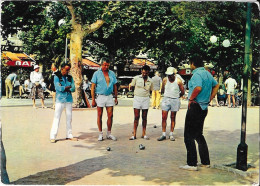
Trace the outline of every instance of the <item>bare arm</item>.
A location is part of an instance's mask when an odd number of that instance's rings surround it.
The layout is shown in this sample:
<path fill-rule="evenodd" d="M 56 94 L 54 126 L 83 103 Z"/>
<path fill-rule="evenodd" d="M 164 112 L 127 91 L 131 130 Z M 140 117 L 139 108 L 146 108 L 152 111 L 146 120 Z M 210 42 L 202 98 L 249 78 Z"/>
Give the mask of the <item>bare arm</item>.
<path fill-rule="evenodd" d="M 219 88 L 219 84 L 217 84 L 214 88 L 213 86 L 212 92 L 210 97 L 210 101 L 214 98 L 217 93 Z"/>
<path fill-rule="evenodd" d="M 96 107 L 95 96 L 95 92 L 96 84 L 92 83 L 91 87 L 91 91 L 92 103 L 92 107 Z"/>
<path fill-rule="evenodd" d="M 117 90 L 117 86 L 118 85 L 114 84 L 114 88 L 115 102 L 116 106 L 118 103 L 117 97 L 118 93 Z"/>
<path fill-rule="evenodd" d="M 185 94 L 184 87 L 182 81 L 178 78 L 177 77 L 177 81 L 180 91 L 181 91 L 180 96 L 181 97 Z"/>
<path fill-rule="evenodd" d="M 202 89 L 202 88 L 198 86 L 196 87 L 195 87 L 189 99 L 188 108 L 190 108 L 190 104 L 196 102 L 195 100 L 194 100 L 201 91 Z"/>
<path fill-rule="evenodd" d="M 164 93 L 165 89 L 165 86 L 167 81 L 167 77 L 166 76 L 163 80 L 161 88 L 161 93 Z"/>

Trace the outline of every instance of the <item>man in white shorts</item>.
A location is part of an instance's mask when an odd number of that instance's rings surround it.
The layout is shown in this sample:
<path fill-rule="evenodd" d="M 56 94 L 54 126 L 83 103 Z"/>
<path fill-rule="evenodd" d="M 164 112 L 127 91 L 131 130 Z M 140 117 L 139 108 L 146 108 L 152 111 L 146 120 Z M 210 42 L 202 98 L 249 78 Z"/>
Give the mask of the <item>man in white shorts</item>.
<path fill-rule="evenodd" d="M 117 80 L 115 74 L 113 71 L 109 70 L 110 63 L 107 59 L 103 59 L 102 62 L 101 69 L 100 69 L 94 73 L 91 81 L 92 83 L 91 87 L 92 105 L 93 107 L 97 106 L 97 123 L 99 131 L 99 134 L 98 141 L 103 141 L 102 122 L 103 107 L 106 107 L 108 120 L 107 118 L 107 139 L 115 140 L 116 142 L 117 138 L 111 134 L 112 125 L 113 119 L 113 108 L 114 104 L 118 105 L 117 94 L 117 84 L 116 86 Z M 113 91 L 115 96 L 115 100 L 113 100 L 113 94 L 112 96 Z M 95 93 L 97 96 L 96 101 L 95 98 Z"/>
<path fill-rule="evenodd" d="M 235 96 L 234 98 L 235 93 L 235 89 L 237 85 L 237 83 L 235 79 L 234 79 L 229 75 L 227 80 L 225 82 L 225 84 L 224 82 L 227 91 L 228 97 L 228 107 L 231 108 L 231 103 L 230 98 L 232 95 L 233 107 L 235 107 Z"/>
<path fill-rule="evenodd" d="M 174 67 L 168 67 L 166 72 L 165 74 L 169 77 L 165 77 L 163 80 L 162 87 L 162 92 L 164 93 L 164 97 L 161 104 L 162 112 L 162 136 L 161 136 L 156 140 L 161 141 L 166 140 L 166 128 L 167 122 L 168 112 L 171 111 L 171 126 L 170 130 L 169 137 L 171 141 L 175 141 L 173 134 L 174 129 L 175 125 L 175 120 L 177 112 L 180 108 L 180 100 L 179 98 L 184 95 L 184 87 L 181 79 L 176 76 L 175 73 L 176 71 Z"/>
<path fill-rule="evenodd" d="M 130 89 L 134 88 L 135 86 L 134 95 L 133 107 L 134 109 L 134 121 L 133 136 L 130 137 L 129 140 L 135 140 L 136 138 L 136 134 L 140 116 L 140 110 L 142 110 L 142 125 L 143 129 L 142 134 L 142 138 L 148 140 L 149 138 L 146 134 L 147 116 L 150 103 L 150 94 L 153 89 L 153 83 L 152 79 L 148 76 L 150 71 L 150 67 L 148 65 L 144 65 L 142 68 L 141 75 L 135 76 L 130 85 Z"/>

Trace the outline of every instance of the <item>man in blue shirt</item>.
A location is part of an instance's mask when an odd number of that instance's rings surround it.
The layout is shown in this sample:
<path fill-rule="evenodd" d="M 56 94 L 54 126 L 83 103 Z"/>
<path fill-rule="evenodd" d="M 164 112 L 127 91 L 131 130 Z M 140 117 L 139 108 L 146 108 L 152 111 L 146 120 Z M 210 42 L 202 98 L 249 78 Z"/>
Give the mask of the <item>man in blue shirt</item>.
<path fill-rule="evenodd" d="M 203 129 L 204 121 L 207 115 L 209 102 L 214 98 L 217 93 L 219 86 L 215 79 L 213 77 L 204 67 L 203 61 L 198 57 L 194 57 L 190 59 L 190 66 L 193 71 L 193 75 L 188 85 L 189 89 L 189 93 L 188 97 L 189 99 L 188 108 L 185 121 L 184 137 L 184 141 L 186 146 L 187 152 L 187 165 L 181 166 L 179 167 L 185 170 L 196 171 L 198 170 L 197 165 L 197 153 L 196 149 L 195 140 L 197 141 L 198 145 L 201 162 L 201 166 L 210 167 L 210 162 L 208 149 L 206 141 L 203 135 Z"/>
<path fill-rule="evenodd" d="M 6 95 L 6 97 L 7 99 L 12 98 L 13 91 L 13 87 L 17 77 L 18 76 L 14 73 L 16 72 L 12 72 L 12 73 L 8 75 L 5 81 Z"/>
<path fill-rule="evenodd" d="M 50 134 L 50 140 L 51 144 L 56 142 L 55 138 L 56 138 L 60 121 L 60 118 L 63 110 L 66 108 L 66 122 L 67 128 L 66 126 L 67 131 L 66 135 L 66 139 L 74 141 L 77 141 L 78 139 L 73 137 L 72 132 L 71 121 L 72 123 L 72 106 L 73 100 L 71 92 L 75 92 L 75 85 L 72 76 L 68 75 L 69 72 L 71 67 L 70 64 L 63 64 L 61 67 L 61 72 L 56 73 L 54 77 L 54 84 L 56 92 L 56 96 L 55 111 L 53 122 Z"/>
<path fill-rule="evenodd" d="M 102 59 L 101 69 L 100 69 L 94 73 L 91 81 L 92 83 L 91 87 L 92 105 L 93 107 L 97 106 L 97 123 L 99 131 L 99 134 L 98 141 L 103 141 L 102 122 L 103 107 L 106 107 L 108 119 L 107 120 L 107 139 L 110 139 L 116 141 L 116 137 L 111 134 L 112 123 L 113 117 L 113 107 L 115 102 L 116 106 L 118 104 L 117 95 L 117 84 L 116 86 L 117 80 L 115 74 L 115 73 L 110 70 L 109 69 L 110 64 L 108 60 L 106 59 Z M 112 96 L 113 91 L 115 96 L 115 100 L 113 100 L 113 94 Z M 97 96 L 96 101 L 95 98 L 95 93 Z"/>

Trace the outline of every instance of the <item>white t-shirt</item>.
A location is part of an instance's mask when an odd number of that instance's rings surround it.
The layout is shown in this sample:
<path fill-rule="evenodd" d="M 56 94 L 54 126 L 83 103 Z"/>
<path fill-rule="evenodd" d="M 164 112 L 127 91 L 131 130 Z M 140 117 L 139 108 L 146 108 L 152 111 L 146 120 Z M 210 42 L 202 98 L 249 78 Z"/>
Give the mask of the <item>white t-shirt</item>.
<path fill-rule="evenodd" d="M 237 86 L 237 84 L 236 80 L 232 78 L 228 78 L 225 82 L 225 83 L 227 86 L 227 90 L 231 90 L 236 88 L 235 87 Z"/>
<path fill-rule="evenodd" d="M 42 73 L 40 72 L 33 71 L 32 73 L 31 71 L 30 77 L 30 81 L 33 83 L 38 82 L 42 82 L 43 78 Z"/>

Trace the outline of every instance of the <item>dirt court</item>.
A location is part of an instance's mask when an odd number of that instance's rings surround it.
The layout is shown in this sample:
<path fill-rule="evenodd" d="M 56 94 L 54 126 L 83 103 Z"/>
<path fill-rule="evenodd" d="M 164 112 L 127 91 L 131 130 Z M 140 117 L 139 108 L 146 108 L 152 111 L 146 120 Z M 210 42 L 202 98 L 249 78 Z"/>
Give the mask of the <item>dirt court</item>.
<path fill-rule="evenodd" d="M 3 135 L 3 141 L 7 158 L 7 169 L 11 183 L 16 184 L 36 185 L 40 184 L 59 185 L 252 185 L 258 183 L 259 173 L 251 177 L 245 177 L 229 172 L 213 168 L 199 168 L 199 171 L 193 172 L 182 170 L 177 167 L 186 163 L 186 150 L 183 135 L 186 108 L 182 108 L 177 114 L 175 133 L 176 141 L 173 142 L 169 140 L 158 142 L 157 138 L 161 135 L 161 110 L 150 109 L 148 115 L 148 121 L 147 134 L 151 140 L 145 140 L 141 138 L 141 125 L 139 121 L 137 140 L 129 141 L 133 126 L 133 111 L 131 107 L 122 107 L 116 106 L 114 112 L 114 122 L 112 132 L 118 139 L 118 141 L 105 140 L 101 142 L 97 141 L 98 133 L 96 122 L 96 109 L 85 109 L 73 111 L 73 119 L 72 124 L 74 136 L 80 138 L 77 142 L 65 140 L 65 113 L 63 113 L 57 138 L 60 140 L 55 144 L 49 143 L 49 135 L 53 117 L 53 109 L 34 109 L 30 107 L 1 107 L 1 116 Z M 241 116 L 242 108 L 232 109 L 225 107 L 210 107 L 205 123 L 204 134 L 208 144 L 212 166 L 236 162 L 237 147 L 240 142 Z M 248 108 L 247 126 L 248 162 L 256 167 L 250 171 L 259 171 L 259 107 Z M 104 111 L 103 122 L 103 130 L 106 134 L 106 115 Z M 138 150 L 139 143 L 145 145 L 145 150 Z M 167 136 L 169 131 L 169 121 L 168 119 Z M 111 151 L 106 151 L 107 147 L 111 147 Z"/>

